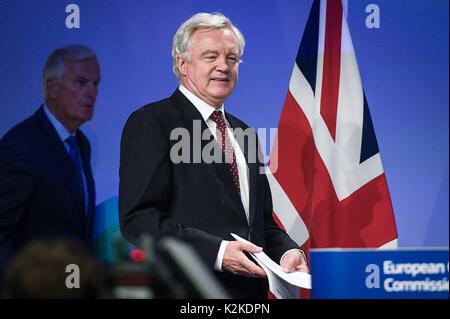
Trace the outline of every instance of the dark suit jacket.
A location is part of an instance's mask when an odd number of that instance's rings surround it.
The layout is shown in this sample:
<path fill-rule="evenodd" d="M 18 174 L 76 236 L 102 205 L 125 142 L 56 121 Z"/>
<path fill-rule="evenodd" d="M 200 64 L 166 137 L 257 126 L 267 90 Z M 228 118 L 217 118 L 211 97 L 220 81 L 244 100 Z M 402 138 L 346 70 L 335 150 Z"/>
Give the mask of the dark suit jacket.
<path fill-rule="evenodd" d="M 84 204 L 81 193 L 76 186 L 76 177 L 74 167 L 65 147 L 41 106 L 33 115 L 9 130 L 0 141 L 0 270 L 5 267 L 15 253 L 26 244 L 35 239 L 47 237 L 62 237 L 80 242 L 87 247 L 92 247 L 91 239 L 95 201 L 95 187 L 89 162 L 90 156 L 90 148 L 88 140 L 80 130 L 77 131 L 77 137 L 81 150 L 89 196 L 88 218 L 84 213 Z"/>
<path fill-rule="evenodd" d="M 290 249 L 299 247 L 275 223 L 272 216 L 272 201 L 269 186 L 265 175 L 259 173 L 260 164 L 256 162 L 249 162 L 249 149 L 256 145 L 250 141 L 257 138 L 253 129 L 253 137 L 245 138 L 244 153 L 248 163 L 250 194 L 250 223 L 247 222 L 243 206 L 229 168 L 222 155 L 222 163 L 207 163 L 199 158 L 199 149 L 203 150 L 212 141 L 223 154 L 211 134 L 209 139 L 199 141 L 199 126 L 202 133 L 209 130 L 197 108 L 177 89 L 170 98 L 142 107 L 131 115 L 124 127 L 121 144 L 119 202 L 120 225 L 123 236 L 135 245 L 139 245 L 139 236 L 146 231 L 157 240 L 164 236 L 173 236 L 192 245 L 208 266 L 212 269 L 222 240 L 233 240 L 229 232 L 233 232 L 262 247 L 274 260 L 279 261 L 283 253 Z M 266 297 L 266 279 L 256 279 L 234 275 L 225 271 L 215 273 L 229 291 L 237 297 Z M 181 137 L 189 136 L 187 151 L 191 162 L 174 164 L 171 160 L 171 151 L 180 150 Z M 249 128 L 243 122 L 229 114 L 225 114 L 232 128 Z"/>

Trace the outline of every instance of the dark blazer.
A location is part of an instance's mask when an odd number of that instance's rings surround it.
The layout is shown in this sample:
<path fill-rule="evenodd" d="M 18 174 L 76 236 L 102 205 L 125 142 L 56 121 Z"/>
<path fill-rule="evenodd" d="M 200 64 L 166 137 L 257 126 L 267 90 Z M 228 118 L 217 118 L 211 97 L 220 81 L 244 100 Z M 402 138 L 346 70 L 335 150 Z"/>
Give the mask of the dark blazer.
<path fill-rule="evenodd" d="M 272 201 L 269 187 L 265 174 L 259 174 L 260 163 L 253 161 L 249 162 L 249 152 L 256 137 L 254 130 L 243 142 L 242 146 L 248 163 L 249 173 L 250 199 L 249 224 L 247 221 L 242 203 L 229 168 L 223 157 L 221 163 L 206 163 L 199 154 L 214 142 L 222 155 L 220 147 L 211 135 L 206 139 L 199 141 L 199 134 L 209 130 L 197 108 L 177 89 L 170 98 L 144 106 L 133 113 L 129 118 L 124 128 L 121 142 L 119 200 L 119 217 L 122 236 L 135 245 L 139 245 L 139 236 L 146 231 L 157 240 L 165 236 L 173 236 L 192 245 L 208 266 L 212 269 L 222 240 L 233 240 L 230 231 L 264 248 L 265 252 L 275 260 L 279 261 L 283 253 L 290 249 L 299 247 L 275 223 L 272 216 Z M 267 297 L 266 279 L 255 279 L 224 272 L 214 272 L 235 297 Z M 182 144 L 191 162 L 172 163 L 171 152 L 181 152 Z M 244 130 L 248 128 L 242 121 L 227 113 L 226 117 L 232 127 Z M 188 143 L 180 144 L 182 139 L 188 137 Z"/>
<path fill-rule="evenodd" d="M 76 177 L 74 167 L 65 147 L 41 106 L 33 115 L 9 130 L 0 141 L 0 273 L 15 253 L 27 243 L 35 239 L 49 237 L 61 237 L 78 241 L 87 247 L 92 248 L 91 238 L 95 204 L 95 190 L 90 163 L 90 145 L 85 135 L 78 129 L 76 137 L 80 145 L 89 196 L 88 215 L 84 215 L 84 203 L 82 199 L 82 195 L 76 186 Z"/>

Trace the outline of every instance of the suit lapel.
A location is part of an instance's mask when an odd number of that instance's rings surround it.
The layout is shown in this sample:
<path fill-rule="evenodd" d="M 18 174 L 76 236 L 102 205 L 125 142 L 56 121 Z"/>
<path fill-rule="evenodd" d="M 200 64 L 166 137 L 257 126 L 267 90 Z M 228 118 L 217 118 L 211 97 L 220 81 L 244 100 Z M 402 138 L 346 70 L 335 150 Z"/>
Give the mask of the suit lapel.
<path fill-rule="evenodd" d="M 84 171 L 86 180 L 87 187 L 88 205 L 87 218 L 88 216 L 88 229 L 91 229 L 92 227 L 94 217 L 95 205 L 95 186 L 91 167 L 90 162 L 90 148 L 89 143 L 87 138 L 79 128 L 77 131 L 77 138 L 81 149 L 81 153 Z"/>

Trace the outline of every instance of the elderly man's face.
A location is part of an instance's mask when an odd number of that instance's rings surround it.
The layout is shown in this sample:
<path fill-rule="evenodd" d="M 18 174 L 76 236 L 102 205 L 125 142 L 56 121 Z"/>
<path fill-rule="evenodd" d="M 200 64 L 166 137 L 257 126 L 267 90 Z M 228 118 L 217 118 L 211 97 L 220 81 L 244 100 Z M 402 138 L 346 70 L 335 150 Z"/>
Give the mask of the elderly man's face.
<path fill-rule="evenodd" d="M 187 50 L 190 57 L 190 61 L 186 61 L 180 56 L 178 56 L 178 65 L 181 76 L 181 83 L 193 93 L 207 103 L 216 108 L 220 107 L 233 91 L 238 78 L 239 54 L 238 42 L 233 32 L 229 29 L 199 29 L 193 34 L 190 46 Z"/>
<path fill-rule="evenodd" d="M 98 91 L 98 84 L 100 81 L 100 69 L 96 59 L 90 59 L 77 62 L 67 61 L 65 64 L 65 71 L 60 83 L 55 79 L 51 79 L 48 88 L 48 92 L 55 106 L 55 115 L 62 124 L 71 132 L 78 128 L 83 123 L 92 119 L 96 99 Z"/>

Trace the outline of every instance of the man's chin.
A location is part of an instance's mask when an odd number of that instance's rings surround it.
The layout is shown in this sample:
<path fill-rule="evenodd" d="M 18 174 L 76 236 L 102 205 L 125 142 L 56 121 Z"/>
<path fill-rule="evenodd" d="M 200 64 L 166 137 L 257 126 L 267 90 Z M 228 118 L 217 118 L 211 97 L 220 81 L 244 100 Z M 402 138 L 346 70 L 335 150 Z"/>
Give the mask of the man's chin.
<path fill-rule="evenodd" d="M 83 113 L 79 118 L 79 120 L 83 122 L 83 123 L 89 121 L 93 118 L 93 111 L 89 111 L 87 112 L 83 112 Z"/>
<path fill-rule="evenodd" d="M 228 89 L 224 90 L 215 90 L 213 95 L 212 93 L 211 95 L 215 101 L 221 105 L 226 101 L 231 94 L 232 92 L 232 90 Z"/>

